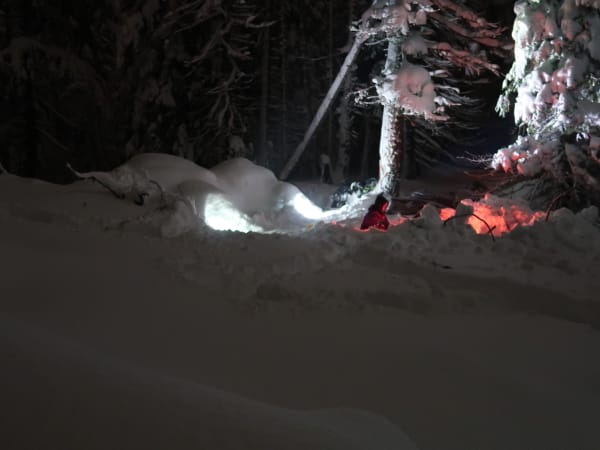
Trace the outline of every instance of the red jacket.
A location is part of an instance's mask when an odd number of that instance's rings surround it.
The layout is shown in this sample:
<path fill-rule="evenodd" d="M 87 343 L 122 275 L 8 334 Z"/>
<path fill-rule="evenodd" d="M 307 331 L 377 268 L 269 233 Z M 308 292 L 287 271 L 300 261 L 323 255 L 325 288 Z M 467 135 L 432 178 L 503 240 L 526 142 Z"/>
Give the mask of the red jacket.
<path fill-rule="evenodd" d="M 369 209 L 362 222 L 360 229 L 365 230 L 374 227 L 381 230 L 387 230 L 389 226 L 389 222 L 384 212 L 379 208 L 375 205 L 371 205 Z M 384 206 L 387 207 L 387 202 Z"/>

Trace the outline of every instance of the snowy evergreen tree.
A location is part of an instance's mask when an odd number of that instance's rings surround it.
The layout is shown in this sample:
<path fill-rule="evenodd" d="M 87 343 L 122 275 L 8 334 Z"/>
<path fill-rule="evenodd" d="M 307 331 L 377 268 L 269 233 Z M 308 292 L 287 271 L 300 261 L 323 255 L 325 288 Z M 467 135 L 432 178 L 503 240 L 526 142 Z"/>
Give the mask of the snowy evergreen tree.
<path fill-rule="evenodd" d="M 258 18 L 252 2 L 229 1 L 219 2 L 203 2 L 184 0 L 173 0 L 166 6 L 158 2 L 151 2 L 124 12 L 132 34 L 121 46 L 134 57 L 127 63 L 127 79 L 136 80 L 132 116 L 132 134 L 128 144 L 128 154 L 153 151 L 174 153 L 205 165 L 212 165 L 224 159 L 236 156 L 249 156 L 245 141 L 249 120 L 255 109 L 247 91 L 255 79 L 253 59 L 260 29 L 263 25 Z"/>
<path fill-rule="evenodd" d="M 597 201 L 600 185 L 600 2 L 588 0 L 532 0 L 517 2 L 514 7 L 516 17 L 512 34 L 515 41 L 515 61 L 504 83 L 504 94 L 499 98 L 498 109 L 504 115 L 510 110 L 513 97 L 515 122 L 524 132 L 513 145 L 499 150 L 491 161 L 494 168 L 530 176 L 546 175 L 573 194 L 584 193 L 584 197 L 593 196 Z"/>
<path fill-rule="evenodd" d="M 485 20 L 466 6 L 464 2 L 445 0 L 375 0 L 372 6 L 363 16 L 363 21 L 368 23 L 367 30 L 376 39 L 387 38 L 386 60 L 382 74 L 375 80 L 379 101 L 383 106 L 383 113 L 379 151 L 380 156 L 379 187 L 382 191 L 393 194 L 397 191 L 399 180 L 405 176 L 409 160 L 407 152 L 406 116 L 420 117 L 429 122 L 447 122 L 452 116 L 452 109 L 472 104 L 472 100 L 458 90 L 456 76 L 477 79 L 484 70 L 498 74 L 498 66 L 490 61 L 488 57 L 490 52 L 501 54 L 503 50 L 502 28 Z"/>
<path fill-rule="evenodd" d="M 108 97 L 103 78 L 103 52 L 92 51 L 98 44 L 95 33 L 101 19 L 110 13 L 105 5 L 96 5 L 96 12 L 92 14 L 89 2 L 83 1 L 72 7 L 56 2 L 20 0 L 5 2 L 0 17 L 0 94 L 2 100 L 0 111 L 0 139 L 3 143 L 3 159 L 7 169 L 22 175 L 44 177 L 53 171 L 59 179 L 65 176 L 65 161 L 89 161 L 89 166 L 108 168 L 110 157 L 105 150 L 111 146 L 111 138 L 98 131 L 108 119 Z"/>
<path fill-rule="evenodd" d="M 386 45 L 384 70 L 375 80 L 376 96 L 364 89 L 356 95 L 361 103 L 375 103 L 383 105 L 383 114 L 380 143 L 380 190 L 392 194 L 397 190 L 398 182 L 410 161 L 405 134 L 407 116 L 424 119 L 428 122 L 447 122 L 454 118 L 461 116 L 454 124 L 464 128 L 467 121 L 476 117 L 477 109 L 473 108 L 474 102 L 462 88 L 467 84 L 462 78 L 485 82 L 481 75 L 485 70 L 497 75 L 499 67 L 488 59 L 489 54 L 505 55 L 507 46 L 502 37 L 503 28 L 488 22 L 466 7 L 464 3 L 447 0 L 375 0 L 354 27 L 356 32 L 355 39 L 338 73 L 303 139 L 279 176 L 285 179 L 296 163 L 336 95 L 363 43 L 370 39 L 369 46 Z M 432 127 L 428 125 L 426 131 L 420 133 L 421 142 L 429 144 L 415 152 L 424 162 L 442 147 L 432 137 Z M 453 108 L 469 107 L 470 112 L 466 114 L 453 114 Z M 433 132 L 446 139 L 451 135 L 443 129 Z"/>

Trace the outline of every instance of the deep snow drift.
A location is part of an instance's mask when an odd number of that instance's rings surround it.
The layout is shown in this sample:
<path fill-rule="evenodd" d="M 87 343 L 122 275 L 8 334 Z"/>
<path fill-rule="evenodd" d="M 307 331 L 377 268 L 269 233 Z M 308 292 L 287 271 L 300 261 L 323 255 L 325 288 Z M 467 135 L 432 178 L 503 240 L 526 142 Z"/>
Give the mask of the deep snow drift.
<path fill-rule="evenodd" d="M 477 234 L 465 215 L 443 224 L 439 210 L 428 206 L 416 220 L 393 215 L 389 232 L 355 230 L 371 198 L 315 219 L 302 216 L 293 199 L 302 191 L 243 161 L 233 161 L 211 171 L 176 161 L 177 170 L 167 170 L 162 162 L 153 169 L 122 170 L 103 180 L 127 197 L 119 200 L 92 180 L 61 186 L 5 175 L 0 175 L 0 245 L 2 256 L 0 311 L 1 397 L 0 443 L 3 449 L 52 448 L 369 449 L 501 449 L 596 448 L 600 435 L 597 429 L 597 405 L 600 400 L 600 346 L 598 301 L 600 254 L 600 233 L 593 208 L 576 215 L 564 210 L 536 219 L 527 206 L 489 197 L 485 204 L 463 204 L 456 213 L 473 209 L 506 225 L 504 232 Z M 216 231 L 204 222 L 208 195 L 219 198 L 211 212 L 218 218 L 262 229 L 260 233 Z M 302 189 L 316 199 L 319 185 L 304 185 Z M 143 194 L 144 205 L 133 203 Z"/>

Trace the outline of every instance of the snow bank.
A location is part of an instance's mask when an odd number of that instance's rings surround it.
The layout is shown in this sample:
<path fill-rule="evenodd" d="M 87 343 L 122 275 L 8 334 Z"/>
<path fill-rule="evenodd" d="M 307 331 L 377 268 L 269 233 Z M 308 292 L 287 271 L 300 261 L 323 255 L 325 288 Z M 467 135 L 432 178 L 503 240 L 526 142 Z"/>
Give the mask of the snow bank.
<path fill-rule="evenodd" d="M 249 232 L 272 231 L 282 226 L 289 228 L 293 224 L 301 229 L 313 220 L 326 216 L 323 210 L 310 201 L 297 187 L 289 183 L 279 181 L 272 172 L 243 158 L 230 159 L 216 166 L 211 170 L 205 169 L 186 159 L 171 155 L 150 153 L 139 155 L 110 172 L 75 173 L 82 178 L 94 178 L 118 195 L 138 201 L 162 202 L 161 207 L 170 209 L 172 213 L 161 227 L 164 236 L 173 237 L 197 228 L 199 219 L 213 229 Z"/>
<path fill-rule="evenodd" d="M 97 183 L 79 182 L 64 186 L 0 174 L 0 246 L 4 263 L 0 276 L 0 352 L 4 359 L 0 391 L 5 413 L 0 424 L 0 442 L 14 449 L 51 448 L 207 448 L 216 450 L 397 449 L 412 448 L 401 429 L 421 448 L 463 449 L 469 447 L 501 449 L 596 448 L 600 338 L 591 325 L 600 326 L 598 303 L 600 248 L 597 208 L 575 214 L 565 209 L 493 239 L 475 232 L 465 216 L 444 224 L 435 206 L 428 204 L 415 221 L 392 215 L 389 232 L 356 232 L 365 208 L 337 211 L 336 225 L 322 219 L 301 232 L 292 227 L 289 234 L 216 232 L 195 215 L 199 231 L 164 240 L 156 230 L 172 212 L 150 201 L 141 206 L 115 198 Z M 203 209 L 203 191 L 228 197 L 229 188 L 191 179 L 180 186 L 183 193 L 190 182 L 189 208 Z M 509 205 L 489 197 L 486 204 L 501 207 L 514 218 Z M 469 212 L 475 205 L 461 205 L 456 214 Z"/>
<path fill-rule="evenodd" d="M 3 392 L 3 404 L 12 406 L 12 412 L 3 418 L 1 442 L 20 443 L 15 448 L 35 448 L 68 446 L 89 449 L 121 448 L 140 448 L 189 449 L 192 442 L 194 448 L 217 450 L 257 449 L 340 450 L 413 450 L 417 448 L 405 434 L 383 417 L 360 410 L 337 410 L 297 411 L 271 406 L 182 379 L 172 377 L 104 355 L 21 322 L 0 317 L 0 349 L 9 353 L 10 368 L 3 373 L 3 385 L 23 386 L 23 373 L 28 382 L 27 392 Z M 75 411 L 77 416 L 65 421 Z"/>

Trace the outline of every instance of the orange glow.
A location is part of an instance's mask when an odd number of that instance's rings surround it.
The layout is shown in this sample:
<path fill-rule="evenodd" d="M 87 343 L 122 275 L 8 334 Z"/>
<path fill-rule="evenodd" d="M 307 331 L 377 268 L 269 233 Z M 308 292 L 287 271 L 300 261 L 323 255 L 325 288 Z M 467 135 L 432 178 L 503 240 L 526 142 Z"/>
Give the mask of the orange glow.
<path fill-rule="evenodd" d="M 444 221 L 454 216 L 455 214 L 455 210 L 452 208 L 442 208 L 439 212 L 440 218 L 443 222 Z"/>
<path fill-rule="evenodd" d="M 388 217 L 390 225 L 390 227 L 397 226 L 402 224 L 408 221 L 409 219 L 405 217 L 399 216 L 397 217 Z"/>
<path fill-rule="evenodd" d="M 469 216 L 466 221 L 474 230 L 478 234 L 485 234 L 490 232 L 488 227 L 493 228 L 492 234 L 497 237 L 514 230 L 518 226 L 529 226 L 545 216 L 545 212 L 539 211 L 532 212 L 522 209 L 515 205 L 509 207 L 497 206 L 480 202 L 474 202 L 470 200 L 464 200 L 460 203 L 473 207 L 473 214 L 484 220 L 486 224 L 474 216 Z M 440 219 L 444 221 L 447 220 L 455 215 L 455 210 L 451 208 L 444 208 L 440 210 Z"/>

